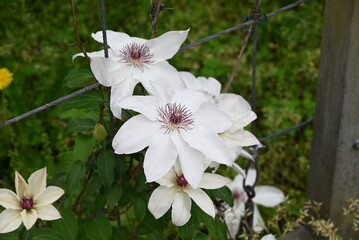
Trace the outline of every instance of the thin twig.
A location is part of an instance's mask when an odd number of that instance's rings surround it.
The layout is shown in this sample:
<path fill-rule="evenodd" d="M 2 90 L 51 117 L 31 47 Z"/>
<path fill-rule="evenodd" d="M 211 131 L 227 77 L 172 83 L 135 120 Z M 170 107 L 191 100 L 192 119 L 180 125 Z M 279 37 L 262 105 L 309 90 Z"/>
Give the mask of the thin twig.
<path fill-rule="evenodd" d="M 99 82 L 95 84 L 91 85 L 71 94 L 53 101 L 49 103 L 28 112 L 19 116 L 4 122 L 0 124 L 0 128 L 13 123 L 43 110 L 76 96 L 88 91 L 100 85 Z M 240 25 L 230 28 L 218 33 L 205 38 L 180 48 L 178 52 L 181 52 L 190 48 L 197 46 L 222 35 L 228 33 L 247 27 L 256 23 L 256 21 L 252 20 L 254 21 L 249 21 Z M 259 21 L 268 18 L 295 7 L 302 3 L 309 1 L 310 0 L 300 0 L 268 14 L 259 18 Z"/>
<path fill-rule="evenodd" d="M 85 177 L 83 186 L 79 194 L 76 199 L 75 204 L 73 205 L 73 209 L 76 213 L 76 211 L 80 202 L 80 200 L 86 189 L 92 174 L 93 170 L 89 168 L 88 167 L 87 172 L 86 177 Z"/>
<path fill-rule="evenodd" d="M 152 2 L 152 0 L 151 1 L 151 24 L 152 28 L 151 39 L 156 37 L 157 27 L 158 18 L 161 8 L 162 4 L 162 0 L 159 0 Z"/>
<path fill-rule="evenodd" d="M 236 62 L 233 68 L 230 76 L 226 84 L 226 85 L 223 90 L 224 93 L 228 92 L 229 88 L 233 81 L 235 75 L 238 70 L 241 59 L 248 43 L 248 41 L 252 31 L 252 25 L 248 28 L 247 32 L 248 31 L 246 35 L 244 40 L 243 41 L 241 49 L 239 54 L 237 57 Z"/>
<path fill-rule="evenodd" d="M 85 58 L 88 59 L 90 59 L 89 58 L 85 49 L 83 46 L 84 46 L 84 44 L 81 40 L 78 29 L 77 20 L 76 12 L 75 7 L 74 0 L 70 0 L 71 7 L 72 11 L 73 21 L 74 31 L 76 38 L 76 46 L 78 46 L 84 55 Z"/>
<path fill-rule="evenodd" d="M 9 189 L 13 191 L 15 190 L 5 182 L 1 180 L 0 179 L 0 184 Z"/>

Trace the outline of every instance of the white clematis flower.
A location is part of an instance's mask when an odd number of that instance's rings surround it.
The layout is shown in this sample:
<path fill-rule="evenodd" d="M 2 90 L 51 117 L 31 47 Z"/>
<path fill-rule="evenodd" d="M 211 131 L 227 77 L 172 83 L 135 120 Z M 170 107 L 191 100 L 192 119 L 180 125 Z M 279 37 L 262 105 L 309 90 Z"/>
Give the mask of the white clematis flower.
<path fill-rule="evenodd" d="M 276 240 L 275 236 L 272 234 L 268 234 L 264 236 L 259 240 Z"/>
<path fill-rule="evenodd" d="M 180 76 L 187 88 L 198 90 L 203 92 L 212 97 L 212 103 L 218 106 L 218 108 L 229 115 L 233 122 L 232 126 L 228 129 L 220 134 L 223 139 L 232 152 L 236 159 L 239 155 L 249 159 L 253 160 L 251 155 L 242 149 L 244 147 L 258 145 L 259 143 L 258 139 L 251 133 L 243 129 L 243 128 L 256 119 L 256 114 L 252 111 L 250 106 L 246 100 L 239 95 L 233 94 L 220 94 L 221 86 L 220 82 L 214 78 L 209 78 L 199 77 L 197 78 L 188 72 L 179 72 Z"/>
<path fill-rule="evenodd" d="M 233 159 L 224 142 L 218 134 L 225 131 L 232 125 L 232 121 L 228 116 L 213 105 L 207 103 L 208 99 L 207 95 L 198 91 L 187 89 L 178 89 L 174 93 L 163 85 L 153 85 L 156 90 L 156 96 L 134 96 L 126 97 L 118 101 L 118 107 L 134 110 L 141 113 L 125 122 L 113 139 L 113 147 L 116 154 L 129 154 L 137 152 L 149 146 L 144 158 L 144 171 L 148 182 L 156 181 L 164 176 L 173 166 L 178 158 L 185 177 L 192 187 L 198 187 L 204 171 L 203 166 L 204 162 L 203 155 L 212 161 L 228 165 L 232 165 Z"/>
<path fill-rule="evenodd" d="M 234 198 L 234 204 L 233 208 L 230 208 L 225 211 L 225 221 L 231 235 L 231 236 L 235 236 L 238 232 L 240 224 L 241 219 L 244 215 L 245 211 L 245 204 L 248 198 L 246 193 L 243 188 L 243 176 L 239 174 L 235 177 L 234 181 L 227 185 L 230 189 Z M 260 214 L 258 209 L 257 204 L 267 207 L 273 207 L 283 202 L 284 200 L 284 193 L 279 189 L 272 186 L 264 185 L 262 186 L 257 186 L 254 188 L 255 192 L 255 197 L 251 200 L 255 203 L 254 207 L 253 218 L 253 231 L 259 232 L 263 230 L 264 222 Z M 246 184 L 253 185 L 256 177 L 256 173 L 254 169 L 249 169 L 246 179 Z"/>
<path fill-rule="evenodd" d="M 217 174 L 204 173 L 202 178 L 199 184 L 199 188 L 194 188 L 188 183 L 181 170 L 178 163 L 162 178 L 157 181 L 160 185 L 157 189 L 155 189 L 150 198 L 148 204 L 148 209 L 154 216 L 157 219 L 164 215 L 172 205 L 172 221 L 176 226 L 181 226 L 188 222 L 191 216 L 190 209 L 191 211 L 191 199 L 206 213 L 212 217 L 215 217 L 215 208 L 212 201 L 208 196 L 201 188 L 208 189 L 215 189 L 223 187 L 230 182 L 230 179 L 224 177 Z"/>
<path fill-rule="evenodd" d="M 46 176 L 47 178 L 46 167 L 33 173 L 29 178 L 27 183 L 17 171 L 15 173 L 15 179 L 16 195 L 13 191 L 6 189 L 0 189 L 0 205 L 6 208 L 0 215 L 0 233 L 5 233 L 13 231 L 19 227 L 22 222 L 28 231 L 35 223 L 38 218 L 45 220 L 54 220 L 62 217 L 56 208 L 52 204 L 64 194 L 64 192 L 61 188 L 54 186 L 50 186 L 46 187 Z"/>
<path fill-rule="evenodd" d="M 108 46 L 109 58 L 104 58 L 104 50 L 87 54 L 90 58 L 90 66 L 95 77 L 103 86 L 111 87 L 110 107 L 116 117 L 121 118 L 121 112 L 118 107 L 115 112 L 113 109 L 114 102 L 119 98 L 132 95 L 135 86 L 139 81 L 147 91 L 152 95 L 153 89 L 149 82 L 150 80 L 162 82 L 168 80 L 171 87 L 176 88 L 184 87 L 176 69 L 165 60 L 172 58 L 178 51 L 181 45 L 187 37 L 189 31 L 170 31 L 156 38 L 148 40 L 130 36 L 121 32 L 116 32 L 108 30 L 106 33 Z M 103 43 L 103 36 L 101 30 L 91 36 L 98 42 Z M 74 55 L 73 59 L 84 54 L 81 53 Z"/>

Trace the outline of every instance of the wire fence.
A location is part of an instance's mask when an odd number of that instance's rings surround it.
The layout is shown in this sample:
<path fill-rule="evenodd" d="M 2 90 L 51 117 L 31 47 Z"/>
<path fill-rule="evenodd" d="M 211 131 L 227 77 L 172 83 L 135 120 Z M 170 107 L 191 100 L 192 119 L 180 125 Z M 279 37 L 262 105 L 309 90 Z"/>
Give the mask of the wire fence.
<path fill-rule="evenodd" d="M 248 28 L 248 33 L 243 43 L 242 48 L 227 85 L 224 89 L 225 93 L 228 89 L 230 84 L 236 71 L 249 37 L 252 30 L 253 38 L 252 71 L 251 107 L 254 112 L 256 111 L 256 75 L 257 63 L 256 52 L 257 54 L 258 28 L 259 24 L 264 23 L 271 17 L 295 7 L 310 0 L 301 0 L 293 3 L 267 14 L 260 14 L 260 6 L 261 0 L 256 0 L 254 9 L 250 15 L 245 18 L 247 19 L 252 19 L 239 25 L 229 28 L 217 33 L 180 48 L 178 53 L 197 46 L 228 33 L 239 30 L 239 29 Z M 74 97 L 98 87 L 101 84 L 97 83 L 55 100 L 23 114 L 8 120 L 0 124 L 0 128 L 4 127 L 44 110 L 49 108 Z M 258 154 L 257 151 L 258 148 L 251 148 L 251 154 L 255 161 L 248 161 L 246 172 L 253 166 L 256 171 L 256 181 L 251 185 L 246 185 L 245 180 L 243 182 L 243 189 L 247 192 L 248 200 L 246 203 L 246 209 L 253 213 L 254 205 L 251 199 L 255 197 L 254 188 L 258 179 L 259 175 L 257 163 Z M 312 123 L 313 117 L 303 122 L 288 128 L 279 131 L 259 139 L 260 142 L 266 141 L 270 139 L 284 134 Z M 106 20 L 103 0 L 99 0 L 100 6 L 101 21 L 103 37 L 104 57 L 108 58 L 108 49 L 106 31 Z M 154 16 L 151 15 L 152 31 L 152 39 L 155 35 L 156 31 L 157 18 L 161 5 L 161 0 L 151 3 L 154 8 L 153 12 Z M 74 30 L 77 32 L 77 21 L 75 13 L 75 8 L 73 0 L 70 0 L 73 12 L 74 22 Z M 114 121 L 112 113 L 110 113 L 110 119 L 111 137 L 114 137 Z M 85 57 L 87 56 L 80 39 L 77 33 L 76 43 L 83 52 Z M 247 219 L 249 226 L 253 227 L 253 214 L 250 214 Z M 253 122 L 251 126 L 252 133 L 255 134 L 256 130 L 255 122 Z M 253 231 L 251 229 L 247 229 L 249 234 Z M 109 87 L 107 91 L 111 91 Z"/>

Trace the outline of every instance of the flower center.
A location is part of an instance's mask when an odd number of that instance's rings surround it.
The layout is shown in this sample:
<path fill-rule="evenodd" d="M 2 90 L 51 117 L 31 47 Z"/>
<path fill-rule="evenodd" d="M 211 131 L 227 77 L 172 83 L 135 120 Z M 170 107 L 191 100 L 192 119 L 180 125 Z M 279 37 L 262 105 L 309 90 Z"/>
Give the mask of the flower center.
<path fill-rule="evenodd" d="M 126 44 L 119 52 L 121 60 L 122 63 L 126 63 L 140 69 L 142 72 L 146 66 L 146 64 L 150 64 L 154 62 L 150 60 L 153 56 L 150 51 L 149 47 L 143 44 L 133 43 L 130 44 Z"/>
<path fill-rule="evenodd" d="M 163 123 L 164 124 L 160 127 L 166 129 L 165 133 L 167 133 L 171 132 L 176 129 L 178 132 L 180 128 L 181 129 L 187 130 L 191 130 L 194 122 L 191 111 L 186 108 L 186 107 L 176 103 L 169 103 L 162 107 L 161 107 L 157 110 L 159 118 L 157 120 Z"/>
<path fill-rule="evenodd" d="M 177 182 L 178 186 L 183 187 L 187 186 L 188 183 L 183 174 L 177 177 Z"/>
<path fill-rule="evenodd" d="M 33 200 L 32 198 L 28 198 L 24 197 L 21 201 L 20 203 L 22 208 L 28 210 L 32 209 L 33 207 Z"/>

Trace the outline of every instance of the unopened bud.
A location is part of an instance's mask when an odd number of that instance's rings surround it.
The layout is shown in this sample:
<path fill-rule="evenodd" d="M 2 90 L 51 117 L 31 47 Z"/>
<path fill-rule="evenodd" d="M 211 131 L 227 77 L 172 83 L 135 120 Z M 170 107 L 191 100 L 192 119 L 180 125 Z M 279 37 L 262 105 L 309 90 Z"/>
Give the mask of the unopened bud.
<path fill-rule="evenodd" d="M 97 123 L 94 128 L 93 133 L 95 140 L 100 141 L 104 140 L 106 138 L 107 134 L 107 132 L 105 128 L 101 123 Z"/>

